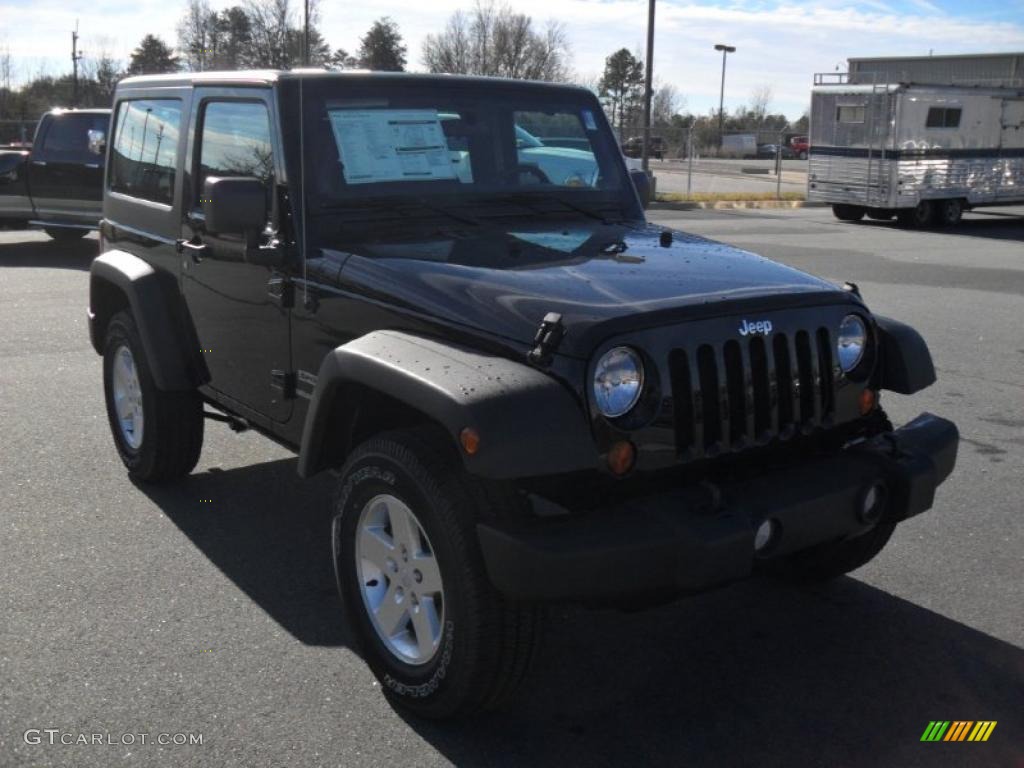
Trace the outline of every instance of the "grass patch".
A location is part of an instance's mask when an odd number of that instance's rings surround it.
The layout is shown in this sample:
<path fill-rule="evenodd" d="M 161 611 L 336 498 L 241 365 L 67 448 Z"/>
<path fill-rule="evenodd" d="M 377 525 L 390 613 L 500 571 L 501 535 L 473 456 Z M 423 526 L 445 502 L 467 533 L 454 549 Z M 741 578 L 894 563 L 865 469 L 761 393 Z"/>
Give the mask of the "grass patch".
<path fill-rule="evenodd" d="M 679 202 L 760 201 L 772 201 L 780 199 L 786 201 L 804 201 L 806 197 L 805 193 L 795 192 L 783 192 L 779 198 L 772 192 L 736 192 L 734 193 L 697 193 L 688 195 L 683 193 L 658 193 L 655 199 L 659 202 Z"/>

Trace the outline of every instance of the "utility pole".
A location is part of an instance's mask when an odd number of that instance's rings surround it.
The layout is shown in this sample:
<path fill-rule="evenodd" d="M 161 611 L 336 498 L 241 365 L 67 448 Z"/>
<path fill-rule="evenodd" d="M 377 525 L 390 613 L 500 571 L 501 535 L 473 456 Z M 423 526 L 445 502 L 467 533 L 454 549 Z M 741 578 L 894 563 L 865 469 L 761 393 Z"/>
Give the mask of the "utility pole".
<path fill-rule="evenodd" d="M 76 26 L 72 33 L 72 51 L 71 56 L 73 67 L 73 86 L 72 107 L 78 107 L 78 94 L 79 90 L 78 83 L 78 63 L 82 57 L 82 53 L 77 49 L 78 37 L 78 22 L 76 19 Z"/>
<path fill-rule="evenodd" d="M 649 0 L 649 9 L 647 35 L 646 68 L 645 74 L 644 117 L 643 139 L 641 159 L 643 171 L 649 171 L 649 160 L 651 136 L 651 125 L 653 74 L 654 32 L 655 14 L 655 0 Z"/>
<path fill-rule="evenodd" d="M 713 49 L 722 51 L 722 72 L 720 96 L 719 121 L 719 149 L 723 147 L 724 131 L 724 87 L 726 67 L 726 57 L 728 53 L 732 53 L 736 51 L 736 47 L 723 44 L 716 44 Z"/>

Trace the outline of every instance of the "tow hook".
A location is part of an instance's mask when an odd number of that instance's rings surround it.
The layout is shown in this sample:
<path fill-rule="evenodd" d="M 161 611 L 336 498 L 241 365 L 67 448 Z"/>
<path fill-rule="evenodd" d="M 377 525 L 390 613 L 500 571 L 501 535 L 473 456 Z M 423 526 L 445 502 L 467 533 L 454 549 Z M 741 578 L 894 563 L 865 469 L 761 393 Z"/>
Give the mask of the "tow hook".
<path fill-rule="evenodd" d="M 528 361 L 539 366 L 549 366 L 552 356 L 565 334 L 565 330 L 562 324 L 562 317 L 559 313 L 549 312 L 545 316 L 535 335 L 533 348 L 527 355 Z"/>

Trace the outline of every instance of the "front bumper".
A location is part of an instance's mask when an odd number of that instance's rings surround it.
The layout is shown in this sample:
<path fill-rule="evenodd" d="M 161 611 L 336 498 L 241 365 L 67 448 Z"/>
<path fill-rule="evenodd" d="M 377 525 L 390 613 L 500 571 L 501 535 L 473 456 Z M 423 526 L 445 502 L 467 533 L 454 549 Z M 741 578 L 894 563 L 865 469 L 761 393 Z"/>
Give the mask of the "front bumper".
<path fill-rule="evenodd" d="M 931 508 L 936 488 L 952 473 L 960 437 L 953 422 L 925 413 L 903 427 L 848 447 L 839 454 L 774 471 L 731 485 L 702 485 L 634 500 L 613 508 L 522 523 L 478 523 L 477 530 L 487 570 L 494 585 L 504 594 L 523 600 L 599 599 L 661 591 L 697 592 L 749 576 L 756 562 L 784 556 L 818 544 L 858 535 L 881 522 L 898 522 Z M 759 524 L 770 519 L 776 522 L 776 534 L 767 548 L 755 554 L 754 537 Z M 884 505 L 866 520 L 863 509 L 867 490 L 876 487 Z"/>

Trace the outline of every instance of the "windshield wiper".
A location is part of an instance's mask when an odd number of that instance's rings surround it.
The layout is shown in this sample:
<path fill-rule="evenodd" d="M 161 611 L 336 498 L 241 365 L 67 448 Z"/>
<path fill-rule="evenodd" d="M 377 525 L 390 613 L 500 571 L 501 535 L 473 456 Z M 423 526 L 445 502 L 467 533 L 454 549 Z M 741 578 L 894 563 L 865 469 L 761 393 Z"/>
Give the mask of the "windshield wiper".
<path fill-rule="evenodd" d="M 545 199 L 554 201 L 571 210 L 607 225 L 615 223 L 607 217 L 601 213 L 567 200 L 556 194 L 545 192 L 536 193 L 524 192 L 515 192 L 491 198 L 496 201 L 513 203 L 521 205 L 539 214 L 557 213 L 558 211 L 550 209 L 544 209 L 529 203 Z"/>
<path fill-rule="evenodd" d="M 466 214 L 454 212 L 449 208 L 428 202 L 422 198 L 398 198 L 392 199 L 381 197 L 366 199 L 327 203 L 321 206 L 322 210 L 383 209 L 408 217 L 410 208 L 419 207 L 471 226 L 481 226 L 481 221 Z"/>

